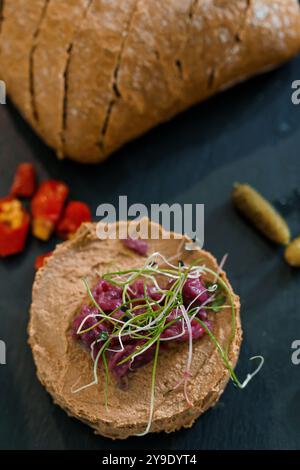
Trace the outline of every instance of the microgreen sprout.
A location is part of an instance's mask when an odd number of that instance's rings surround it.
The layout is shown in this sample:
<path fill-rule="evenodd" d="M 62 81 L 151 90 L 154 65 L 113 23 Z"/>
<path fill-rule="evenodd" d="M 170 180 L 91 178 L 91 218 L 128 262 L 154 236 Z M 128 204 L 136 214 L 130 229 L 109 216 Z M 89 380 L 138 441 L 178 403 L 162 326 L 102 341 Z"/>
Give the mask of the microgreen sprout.
<path fill-rule="evenodd" d="M 255 371 L 247 376 L 244 382 L 239 381 L 230 362 L 230 349 L 236 336 L 236 313 L 235 298 L 222 272 L 222 266 L 215 271 L 207 266 L 202 258 L 197 259 L 187 265 L 178 256 L 174 264 L 160 253 L 156 252 L 150 255 L 142 267 L 111 272 L 102 275 L 102 279 L 119 290 L 121 299 L 117 307 L 109 313 L 105 312 L 93 294 L 87 280 L 83 279 L 91 306 L 98 313 L 91 313 L 83 318 L 77 331 L 78 338 L 96 328 L 102 329 L 90 346 L 92 358 L 94 362 L 94 380 L 72 392 L 76 393 L 98 383 L 98 369 L 101 361 L 105 375 L 105 406 L 108 407 L 108 387 L 110 375 L 110 361 L 114 354 L 119 353 L 118 360 L 114 362 L 114 368 L 124 370 L 134 370 L 135 361 L 143 361 L 146 355 L 153 359 L 152 377 L 150 399 L 149 420 L 144 434 L 150 431 L 154 413 L 156 375 L 160 345 L 169 341 L 181 341 L 183 337 L 188 343 L 188 348 L 186 362 L 182 377 L 174 389 L 179 388 L 183 383 L 183 394 L 189 406 L 193 406 L 188 393 L 188 382 L 190 377 L 193 358 L 193 329 L 197 322 L 209 337 L 216 348 L 235 385 L 239 388 L 244 388 L 259 371 L 264 361 L 262 357 L 256 356 L 250 360 L 260 359 L 260 363 Z M 210 315 L 210 320 L 225 311 L 231 309 L 231 334 L 225 349 L 213 333 L 210 324 L 200 314 Z M 203 289 L 189 301 L 184 297 L 183 289 L 187 282 L 196 282 L 201 278 Z M 143 289 L 137 293 L 134 289 L 134 281 L 142 281 Z M 130 341 L 130 351 L 125 349 L 129 337 Z M 92 318 L 92 326 L 87 321 Z M 189 244 L 187 250 L 193 247 Z"/>
<path fill-rule="evenodd" d="M 109 335 L 110 334 L 106 331 L 102 331 L 99 336 L 99 339 L 102 341 L 106 341 L 108 339 Z"/>

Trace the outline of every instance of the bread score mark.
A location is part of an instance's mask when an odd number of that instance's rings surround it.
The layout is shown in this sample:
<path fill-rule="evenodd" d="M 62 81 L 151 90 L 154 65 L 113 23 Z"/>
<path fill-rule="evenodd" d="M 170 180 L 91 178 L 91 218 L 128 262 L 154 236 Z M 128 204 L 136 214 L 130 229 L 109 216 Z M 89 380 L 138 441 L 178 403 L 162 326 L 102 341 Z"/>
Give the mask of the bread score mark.
<path fill-rule="evenodd" d="M 188 393 L 188 383 L 191 376 L 191 366 L 193 358 L 193 342 L 207 334 L 215 346 L 235 386 L 242 390 L 262 368 L 264 361 L 263 356 L 254 356 L 249 360 L 260 360 L 257 368 L 242 382 L 237 378 L 227 354 L 236 334 L 236 315 L 234 297 L 229 287 L 222 277 L 222 267 L 215 271 L 207 267 L 200 257 L 187 267 L 180 262 L 175 266 L 158 251 L 148 257 L 141 268 L 110 272 L 103 275 L 100 281 L 103 289 L 112 289 L 111 297 L 115 299 L 119 296 L 116 306 L 108 312 L 97 299 L 97 286 L 92 290 L 85 278 L 83 281 L 89 298 L 90 312 L 76 316 L 73 325 L 73 333 L 77 340 L 85 339 L 82 344 L 89 347 L 94 366 L 93 370 L 94 380 L 76 389 L 74 385 L 71 393 L 77 393 L 98 383 L 98 368 L 102 362 L 105 375 L 105 403 L 108 408 L 107 391 L 111 373 L 121 383 L 130 371 L 153 360 L 148 424 L 144 432 L 136 435 L 142 436 L 150 432 L 154 414 L 156 374 L 159 354 L 162 345 L 166 346 L 184 341 L 188 342 L 188 356 L 181 380 L 174 386 L 174 390 L 183 385 L 183 393 L 189 406 L 194 407 Z M 223 348 L 214 334 L 212 325 L 217 315 L 222 315 L 222 309 L 231 309 L 232 331 L 226 348 Z"/>

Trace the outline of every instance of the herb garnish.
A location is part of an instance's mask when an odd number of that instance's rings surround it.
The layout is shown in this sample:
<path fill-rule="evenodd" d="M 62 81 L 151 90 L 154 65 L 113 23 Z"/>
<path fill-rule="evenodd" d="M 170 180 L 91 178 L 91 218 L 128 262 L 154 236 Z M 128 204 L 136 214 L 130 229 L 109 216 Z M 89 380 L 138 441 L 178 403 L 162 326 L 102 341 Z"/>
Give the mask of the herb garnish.
<path fill-rule="evenodd" d="M 133 340 L 143 340 L 141 344 L 137 345 L 130 354 L 118 362 L 116 366 L 120 366 L 128 362 L 133 363 L 136 357 L 155 347 L 155 352 L 153 362 L 149 417 L 148 425 L 143 435 L 150 430 L 154 412 L 156 374 L 160 345 L 162 341 L 170 341 L 188 333 L 188 355 L 182 381 L 176 387 L 183 383 L 185 397 L 188 404 L 193 406 L 188 396 L 188 383 L 193 353 L 193 345 L 192 320 L 198 322 L 206 332 L 219 352 L 225 366 L 228 370 L 232 381 L 240 388 L 244 388 L 254 375 L 259 371 L 263 364 L 263 359 L 259 356 L 250 359 L 260 358 L 261 362 L 254 373 L 248 375 L 244 383 L 239 382 L 228 357 L 228 352 L 236 333 L 236 320 L 235 301 L 232 291 L 220 272 L 216 272 L 201 263 L 201 259 L 195 260 L 189 267 L 179 262 L 177 266 L 173 265 L 161 253 L 152 253 L 141 268 L 107 273 L 101 277 L 111 284 L 122 288 L 122 304 L 112 312 L 108 314 L 101 309 L 93 295 L 87 281 L 83 280 L 92 305 L 97 308 L 97 314 L 87 315 L 78 328 L 77 334 L 81 335 L 100 325 L 105 321 L 110 323 L 112 327 L 111 331 L 102 331 L 97 340 L 92 343 L 91 348 L 92 357 L 94 361 L 94 381 L 74 391 L 74 393 L 98 383 L 98 364 L 102 359 L 105 375 L 105 403 L 108 408 L 108 401 L 107 392 L 109 380 L 109 368 L 107 358 L 107 352 L 125 351 L 122 338 L 129 335 Z M 206 322 L 197 315 L 202 311 L 213 312 L 219 312 L 226 308 L 230 308 L 232 313 L 232 332 L 225 352 Z M 204 277 L 212 280 L 206 282 L 205 289 L 198 296 L 202 296 L 204 291 L 210 294 L 206 301 L 195 304 L 197 297 L 188 305 L 184 304 L 182 290 L 186 281 Z M 130 296 L 130 287 L 136 279 L 142 279 L 144 283 L 144 293 L 137 299 Z M 166 338 L 162 336 L 166 329 L 178 321 L 182 326 L 182 331 L 176 335 Z M 147 282 L 154 286 L 160 297 L 157 301 L 147 295 Z M 99 319 L 92 327 L 84 328 L 85 320 L 92 317 Z M 168 281 L 167 287 L 161 287 L 160 279 Z M 111 341 L 119 344 L 118 349 L 111 347 Z M 97 345 L 101 347 L 94 358 L 94 349 Z M 175 318 L 170 319 L 169 315 L 175 311 Z M 116 311 L 124 315 L 114 317 Z"/>

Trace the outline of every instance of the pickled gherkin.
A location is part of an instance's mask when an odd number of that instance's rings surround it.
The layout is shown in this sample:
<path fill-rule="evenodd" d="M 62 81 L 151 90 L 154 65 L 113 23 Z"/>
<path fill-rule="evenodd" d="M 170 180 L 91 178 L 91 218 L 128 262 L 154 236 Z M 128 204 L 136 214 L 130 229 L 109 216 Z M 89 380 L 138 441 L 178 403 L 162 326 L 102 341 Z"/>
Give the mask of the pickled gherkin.
<path fill-rule="evenodd" d="M 235 206 L 255 227 L 269 239 L 277 244 L 286 245 L 290 242 L 290 231 L 288 226 L 284 219 L 270 203 L 257 191 L 249 185 L 236 183 L 233 190 L 232 197 Z"/>
<path fill-rule="evenodd" d="M 285 259 L 288 264 L 293 267 L 300 267 L 300 236 L 299 236 L 290 243 L 287 247 L 284 254 Z"/>

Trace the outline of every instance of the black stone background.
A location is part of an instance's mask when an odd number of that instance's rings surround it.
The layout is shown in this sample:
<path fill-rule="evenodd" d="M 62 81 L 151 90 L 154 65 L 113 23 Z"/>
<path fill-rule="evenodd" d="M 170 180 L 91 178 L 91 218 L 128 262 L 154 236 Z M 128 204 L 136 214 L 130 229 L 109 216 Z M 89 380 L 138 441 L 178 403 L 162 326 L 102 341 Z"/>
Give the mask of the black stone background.
<path fill-rule="evenodd" d="M 162 434 L 116 442 L 94 435 L 88 427 L 70 418 L 54 404 L 37 380 L 26 331 L 34 271 L 33 267 L 35 256 L 54 247 L 55 239 L 46 244 L 31 239 L 23 255 L 0 261 L 0 338 L 7 342 L 7 365 L 0 367 L 0 447 L 4 449 L 174 449 L 300 449 L 300 368 L 291 363 L 291 342 L 300 338 L 300 317 L 299 272 L 288 267 L 283 261 L 281 250 L 266 241 L 235 213 L 230 201 L 230 191 L 234 181 L 246 181 L 256 186 L 284 212 L 296 236 L 300 231 L 300 108 L 291 104 L 291 82 L 300 78 L 300 58 L 278 70 L 251 80 L 194 108 L 124 148 L 102 165 L 87 168 L 68 161 L 57 161 L 52 151 L 39 140 L 11 105 L 0 106 L 0 196 L 6 195 L 17 164 L 23 161 L 33 161 L 41 178 L 61 178 L 71 186 L 71 197 L 89 202 L 94 214 L 98 204 L 105 202 L 117 203 L 118 195 L 127 194 L 130 203 L 179 202 L 205 203 L 205 247 L 221 258 L 224 253 L 229 253 L 227 270 L 234 287 L 241 297 L 244 340 L 237 370 L 242 380 L 252 366 L 248 358 L 259 353 L 265 357 L 265 365 L 262 371 L 244 391 L 238 391 L 230 383 L 218 405 L 200 418 L 192 428 L 168 435 Z"/>

